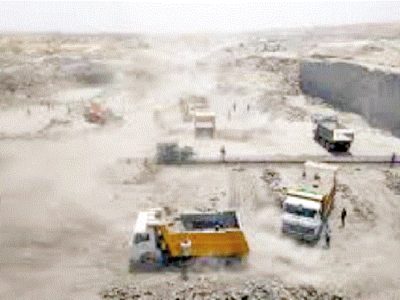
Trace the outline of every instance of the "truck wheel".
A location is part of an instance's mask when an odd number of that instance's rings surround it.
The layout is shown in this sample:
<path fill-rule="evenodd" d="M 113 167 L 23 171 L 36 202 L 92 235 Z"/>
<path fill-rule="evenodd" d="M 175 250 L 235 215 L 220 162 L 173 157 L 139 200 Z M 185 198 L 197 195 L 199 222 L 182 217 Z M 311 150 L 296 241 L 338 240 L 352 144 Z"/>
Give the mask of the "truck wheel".
<path fill-rule="evenodd" d="M 144 265 L 149 265 L 154 264 L 156 260 L 155 257 L 154 253 L 150 252 L 145 252 L 147 253 L 142 254 L 140 258 L 140 263 Z"/>
<path fill-rule="evenodd" d="M 314 133 L 313 137 L 315 141 L 318 141 L 319 138 L 317 132 L 314 132 Z"/>
<path fill-rule="evenodd" d="M 242 266 L 243 264 L 243 258 L 239 257 L 227 257 L 229 258 L 225 258 L 224 265 L 228 267 L 233 267 L 233 268 Z"/>
<path fill-rule="evenodd" d="M 331 145 L 327 140 L 325 143 L 325 147 L 329 153 L 331 150 Z"/>

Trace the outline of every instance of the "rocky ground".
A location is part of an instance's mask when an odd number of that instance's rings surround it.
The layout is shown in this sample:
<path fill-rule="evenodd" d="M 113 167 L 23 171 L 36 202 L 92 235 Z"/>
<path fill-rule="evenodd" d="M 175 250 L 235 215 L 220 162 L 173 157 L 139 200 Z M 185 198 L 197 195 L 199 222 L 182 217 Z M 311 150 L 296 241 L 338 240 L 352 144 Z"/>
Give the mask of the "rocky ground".
<path fill-rule="evenodd" d="M 317 44 L 333 41 L 358 44 L 360 39 L 381 39 L 379 46 L 398 43 L 399 37 L 395 25 L 389 33 L 381 29 L 315 31 L 312 35 L 304 31 L 222 35 L 149 36 L 137 35 L 1 35 L 0 41 L 0 299 L 94 299 L 110 297 L 125 299 L 134 297 L 164 299 L 236 298 L 241 299 L 346 299 L 398 299 L 400 280 L 397 260 L 400 235 L 397 169 L 382 165 L 345 166 L 339 170 L 339 190 L 331 219 L 332 237 L 331 249 L 327 250 L 321 242 L 313 247 L 296 242 L 280 234 L 280 188 L 296 181 L 302 173 L 300 165 L 238 165 L 156 166 L 153 162 L 157 141 L 173 140 L 192 147 L 201 156 L 218 156 L 221 145 L 225 146 L 229 158 L 249 155 L 330 155 L 313 141 L 311 117 L 313 113 L 336 113 L 345 124 L 355 129 L 356 139 L 351 149 L 352 155 L 390 155 L 400 149 L 400 140 L 386 131 L 372 127 L 359 115 L 342 111 L 301 93 L 298 81 L 298 60 Z M 153 273 L 126 272 L 129 253 L 128 240 L 138 212 L 156 206 L 167 206 L 177 210 L 238 209 L 251 249 L 247 267 L 242 270 L 207 270 L 190 275 L 190 282 L 183 282 L 176 271 L 167 270 Z M 217 132 L 214 140 L 194 138 L 192 123 L 183 121 L 179 101 L 188 94 L 205 97 L 217 117 Z M 99 102 L 121 118 L 110 120 L 103 125 L 88 123 L 83 116 L 85 108 L 91 101 Z M 340 210 L 345 206 L 349 214 L 346 228 L 340 228 Z"/>
<path fill-rule="evenodd" d="M 312 286 L 303 285 L 299 286 L 289 286 L 276 279 L 272 279 L 265 281 L 249 280 L 239 283 L 221 283 L 221 280 L 216 281 L 208 279 L 204 277 L 200 277 L 192 283 L 187 282 L 183 283 L 169 282 L 160 284 L 156 290 L 146 287 L 141 288 L 134 284 L 125 284 L 127 285 L 115 284 L 111 285 L 100 293 L 101 299 L 180 299 L 178 300 L 188 299 L 192 300 L 197 299 L 227 299 L 231 300 L 262 299 L 270 300 L 293 299 L 302 299 L 335 300 L 347 299 L 347 297 L 340 293 L 336 294 L 329 292 L 318 291 Z"/>
<path fill-rule="evenodd" d="M 399 172 L 389 170 L 385 172 L 386 182 L 386 186 L 394 192 L 395 194 L 400 195 L 400 176 Z"/>

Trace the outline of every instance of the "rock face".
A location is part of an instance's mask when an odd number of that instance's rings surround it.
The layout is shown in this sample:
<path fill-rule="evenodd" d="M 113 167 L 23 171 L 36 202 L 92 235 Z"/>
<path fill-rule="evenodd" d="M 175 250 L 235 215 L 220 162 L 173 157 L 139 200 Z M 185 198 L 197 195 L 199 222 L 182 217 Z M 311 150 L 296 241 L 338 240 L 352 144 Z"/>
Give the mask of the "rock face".
<path fill-rule="evenodd" d="M 300 81 L 303 92 L 312 96 L 319 97 L 336 107 L 346 110 L 361 114 L 374 126 L 390 130 L 395 136 L 400 136 L 400 71 L 393 71 L 387 72 L 382 69 L 366 67 L 353 62 L 326 60 L 303 60 L 300 65 Z"/>

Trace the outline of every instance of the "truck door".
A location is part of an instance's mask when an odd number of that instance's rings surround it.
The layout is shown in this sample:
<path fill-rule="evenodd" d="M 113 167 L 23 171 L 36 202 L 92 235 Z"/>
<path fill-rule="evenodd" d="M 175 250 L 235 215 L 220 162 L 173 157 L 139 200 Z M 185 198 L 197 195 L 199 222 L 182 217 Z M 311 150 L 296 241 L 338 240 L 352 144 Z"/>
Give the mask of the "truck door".
<path fill-rule="evenodd" d="M 135 234 L 133 238 L 133 246 L 135 254 L 135 260 L 140 263 L 148 263 L 153 262 L 156 258 L 156 248 L 154 235 L 154 231 L 152 229 L 150 232 L 138 233 Z"/>

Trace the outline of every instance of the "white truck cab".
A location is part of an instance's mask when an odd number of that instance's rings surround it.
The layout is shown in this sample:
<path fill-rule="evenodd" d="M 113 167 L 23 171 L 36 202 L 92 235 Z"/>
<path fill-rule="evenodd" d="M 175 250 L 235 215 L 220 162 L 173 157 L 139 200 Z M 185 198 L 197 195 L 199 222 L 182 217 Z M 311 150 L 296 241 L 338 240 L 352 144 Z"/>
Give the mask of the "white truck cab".
<path fill-rule="evenodd" d="M 129 266 L 131 271 L 138 262 L 143 266 L 147 264 L 152 265 L 158 262 L 162 263 L 161 262 L 162 258 L 162 254 L 160 249 L 157 244 L 157 234 L 155 226 L 160 224 L 161 220 L 160 221 L 162 211 L 156 209 L 151 211 L 141 212 L 138 215 L 134 229 L 130 239 L 130 255 Z"/>
<path fill-rule="evenodd" d="M 314 241 L 318 239 L 322 230 L 323 225 L 321 213 L 322 209 L 320 202 L 302 199 L 298 197 L 288 196 L 283 203 L 282 228 L 283 233 L 294 235 L 304 240 L 310 241 Z"/>

